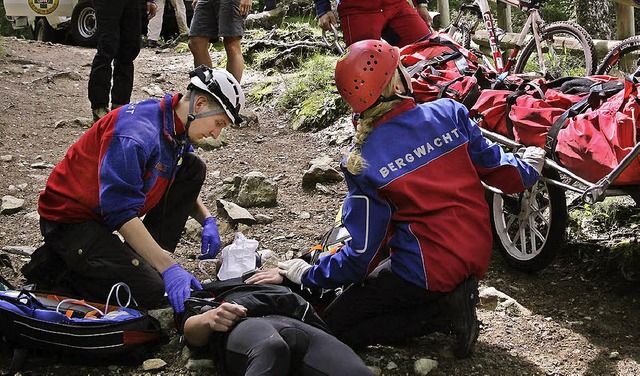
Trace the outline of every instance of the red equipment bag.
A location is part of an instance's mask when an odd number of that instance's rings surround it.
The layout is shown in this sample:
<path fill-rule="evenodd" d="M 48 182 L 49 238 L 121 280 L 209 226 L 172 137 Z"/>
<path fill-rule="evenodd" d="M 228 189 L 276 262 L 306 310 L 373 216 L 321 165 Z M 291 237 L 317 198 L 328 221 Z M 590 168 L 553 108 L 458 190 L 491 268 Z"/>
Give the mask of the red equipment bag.
<path fill-rule="evenodd" d="M 640 109 L 639 88 L 640 84 L 625 79 L 623 90 L 612 96 L 596 108 L 587 110 L 585 113 L 570 117 L 565 127 L 558 132 L 555 151 L 560 162 L 571 171 L 588 181 L 595 182 L 613 170 L 640 140 Z M 640 161 L 637 157 L 613 183 L 617 185 L 631 185 L 640 184 Z"/>
<path fill-rule="evenodd" d="M 485 69 L 479 69 L 478 59 L 474 54 L 457 43 L 447 34 L 443 32 L 435 32 L 423 41 L 403 47 L 400 52 L 401 63 L 406 67 L 412 78 L 412 84 L 416 101 L 420 103 L 433 101 L 439 98 L 451 98 L 466 105 L 469 109 L 480 93 L 479 81 L 484 79 Z"/>
<path fill-rule="evenodd" d="M 550 84 L 541 79 L 523 83 L 517 88 L 509 98 L 508 119 L 511 123 L 511 130 L 514 140 L 525 145 L 544 147 L 545 138 L 550 128 L 559 117 L 573 105 L 581 100 L 589 92 L 585 92 L 580 95 L 563 93 L 560 89 L 549 88 Z"/>

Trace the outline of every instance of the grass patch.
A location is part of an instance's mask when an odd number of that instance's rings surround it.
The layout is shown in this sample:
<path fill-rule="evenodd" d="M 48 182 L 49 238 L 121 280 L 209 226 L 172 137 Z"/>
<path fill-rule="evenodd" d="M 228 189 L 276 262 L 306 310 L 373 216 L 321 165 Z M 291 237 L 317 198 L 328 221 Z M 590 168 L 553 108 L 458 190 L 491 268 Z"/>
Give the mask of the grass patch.
<path fill-rule="evenodd" d="M 286 92 L 279 100 L 277 105 L 280 109 L 293 111 L 294 117 L 294 129 L 306 130 L 316 128 L 324 128 L 331 124 L 341 117 L 349 112 L 348 106 L 337 93 L 334 82 L 334 69 L 337 56 L 317 54 L 302 63 L 301 67 L 296 73 L 285 80 L 286 86 Z"/>

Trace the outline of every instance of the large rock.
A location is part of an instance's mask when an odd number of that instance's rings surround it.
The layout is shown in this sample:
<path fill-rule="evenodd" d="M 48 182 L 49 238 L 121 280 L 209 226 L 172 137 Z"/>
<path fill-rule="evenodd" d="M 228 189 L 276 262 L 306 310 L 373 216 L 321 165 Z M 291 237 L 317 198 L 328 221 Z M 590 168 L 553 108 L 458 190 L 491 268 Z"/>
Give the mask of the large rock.
<path fill-rule="evenodd" d="M 254 171 L 249 173 L 242 178 L 240 185 L 236 202 L 241 206 L 246 207 L 271 206 L 277 206 L 277 195 L 278 189 L 276 183 L 266 178 L 262 173 Z"/>
<path fill-rule="evenodd" d="M 17 212 L 21 210 L 24 204 L 24 199 L 21 199 L 8 195 L 2 197 L 2 204 L 0 208 L 0 214 L 12 214 Z"/>
<path fill-rule="evenodd" d="M 251 223 L 255 222 L 255 218 L 244 208 L 232 202 L 227 201 L 222 199 L 217 199 L 217 209 L 220 214 L 227 217 L 231 220 L 235 222 L 247 222 Z"/>
<path fill-rule="evenodd" d="M 342 174 L 332 167 L 326 164 L 314 164 L 303 174 L 302 183 L 303 188 L 309 189 L 310 188 L 314 188 L 317 183 L 334 182 L 338 182 L 343 180 Z"/>

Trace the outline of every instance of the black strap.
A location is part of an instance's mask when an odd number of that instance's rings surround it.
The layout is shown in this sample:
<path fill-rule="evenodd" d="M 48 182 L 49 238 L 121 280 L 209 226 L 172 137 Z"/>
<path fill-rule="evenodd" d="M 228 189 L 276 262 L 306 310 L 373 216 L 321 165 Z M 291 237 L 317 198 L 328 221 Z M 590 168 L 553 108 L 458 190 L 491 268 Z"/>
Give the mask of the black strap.
<path fill-rule="evenodd" d="M 542 89 L 537 83 L 528 81 L 522 83 L 514 90 L 512 94 L 508 95 L 506 99 L 506 124 L 508 135 L 514 139 L 514 131 L 513 133 L 514 126 L 512 121 L 509 116 L 511 108 L 515 104 L 518 97 L 528 93 L 528 89 L 531 88 L 535 90 L 535 91 L 542 100 L 547 100 Z"/>
<path fill-rule="evenodd" d="M 457 59 L 463 55 L 459 52 L 455 51 L 453 52 L 446 52 L 441 55 L 430 58 L 424 59 L 411 66 L 407 68 L 410 76 L 412 76 L 419 72 L 421 72 L 428 66 L 432 67 L 436 67 L 442 64 L 451 60 Z"/>
<path fill-rule="evenodd" d="M 572 106 L 561 115 L 556 120 L 549 130 L 546 137 L 544 148 L 548 155 L 551 155 L 557 162 L 557 157 L 555 153 L 555 149 L 557 145 L 557 137 L 560 131 L 564 126 L 569 117 L 573 117 L 585 111 L 589 108 L 595 108 L 599 107 L 601 103 L 620 91 L 624 87 L 624 83 L 620 81 L 620 84 L 609 84 L 597 83 L 591 86 L 589 95 L 584 98 Z"/>
<path fill-rule="evenodd" d="M 555 153 L 555 149 L 557 145 L 557 137 L 560 131 L 563 127 L 567 119 L 571 117 L 575 116 L 585 111 L 589 106 L 589 95 L 579 102 L 575 104 L 558 117 L 547 133 L 545 140 L 544 148 L 548 155 L 552 155 L 553 159 L 557 161 L 557 158 Z"/>

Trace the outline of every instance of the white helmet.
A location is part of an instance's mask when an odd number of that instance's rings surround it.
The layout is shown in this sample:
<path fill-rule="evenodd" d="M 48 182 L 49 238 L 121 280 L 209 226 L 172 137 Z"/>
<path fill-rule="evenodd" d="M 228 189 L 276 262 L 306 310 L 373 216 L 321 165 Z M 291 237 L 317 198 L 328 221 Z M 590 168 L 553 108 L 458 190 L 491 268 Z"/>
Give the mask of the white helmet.
<path fill-rule="evenodd" d="M 190 90 L 195 87 L 209 93 L 216 98 L 226 113 L 235 125 L 240 124 L 243 120 L 239 114 L 245 104 L 245 97 L 240 85 L 233 75 L 224 69 L 216 68 L 210 68 L 205 65 L 201 65 L 189 73 L 190 77 L 190 83 L 187 89 Z"/>

